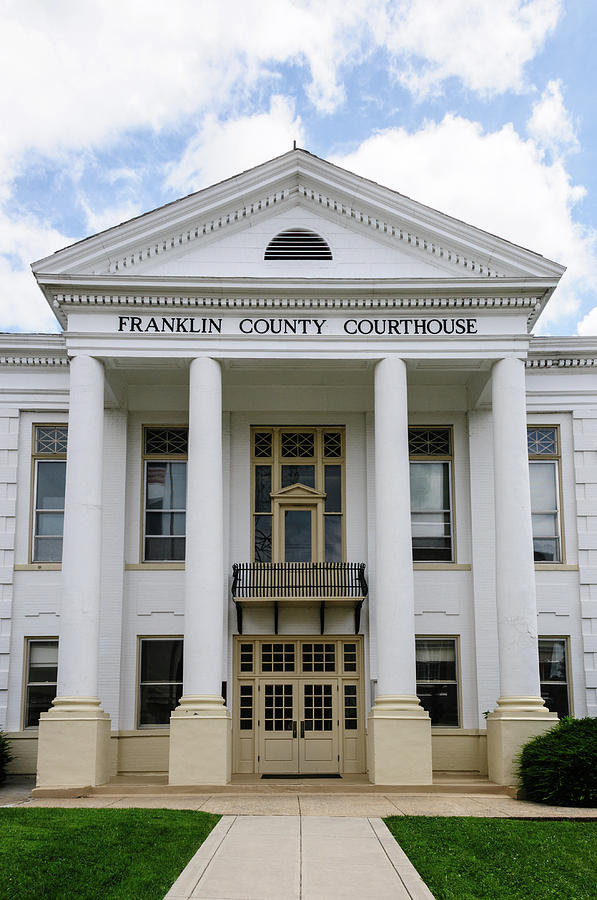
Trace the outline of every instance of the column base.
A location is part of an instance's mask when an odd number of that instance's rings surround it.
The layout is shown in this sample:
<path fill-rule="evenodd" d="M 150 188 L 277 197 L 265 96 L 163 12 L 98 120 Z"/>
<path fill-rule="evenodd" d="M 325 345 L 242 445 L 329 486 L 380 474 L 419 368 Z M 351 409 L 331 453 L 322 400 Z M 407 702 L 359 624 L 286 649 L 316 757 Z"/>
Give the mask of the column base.
<path fill-rule="evenodd" d="M 182 696 L 178 707 L 173 711 L 170 722 L 169 784 L 184 785 L 223 784 L 229 783 L 231 778 L 231 723 L 230 716 L 222 697 L 210 696 Z"/>
<path fill-rule="evenodd" d="M 110 716 L 101 709 L 99 699 L 91 697 L 57 697 L 50 711 L 40 714 L 36 787 L 48 788 L 82 787 L 95 786 L 106 783 L 112 773 L 111 733 Z"/>
<path fill-rule="evenodd" d="M 487 736 L 488 774 L 489 780 L 497 784 L 513 785 L 517 783 L 516 761 L 522 746 L 532 738 L 544 732 L 557 723 L 558 719 L 556 714 L 549 711 L 541 697 L 510 696 L 499 699 L 497 707 L 487 718 Z"/>
<path fill-rule="evenodd" d="M 423 785 L 432 783 L 431 722 L 427 712 L 420 704 L 418 697 L 408 695 L 378 696 L 369 716 L 368 727 L 368 763 L 370 782 L 377 784 L 390 784 L 401 785 L 412 784 Z"/>

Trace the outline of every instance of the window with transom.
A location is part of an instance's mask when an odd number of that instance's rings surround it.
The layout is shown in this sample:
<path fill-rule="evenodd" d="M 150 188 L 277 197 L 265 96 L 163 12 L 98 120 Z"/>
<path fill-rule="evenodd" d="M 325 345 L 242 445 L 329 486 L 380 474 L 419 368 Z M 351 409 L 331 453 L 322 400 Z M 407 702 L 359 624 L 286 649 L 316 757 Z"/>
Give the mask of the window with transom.
<path fill-rule="evenodd" d="M 453 540 L 452 475 L 453 450 L 452 431 L 451 427 L 411 427 L 408 431 L 409 442 L 412 547 L 413 561 L 450 562 L 454 559 Z"/>
<path fill-rule="evenodd" d="M 60 563 L 62 556 L 66 470 L 66 462 L 68 427 L 62 424 L 58 425 L 34 425 L 33 448 L 33 527 L 31 557 L 32 562 Z"/>
<path fill-rule="evenodd" d="M 344 556 L 344 429 L 340 427 L 254 427 L 251 434 L 253 469 L 252 493 L 253 557 L 256 562 L 341 562 Z"/>
<path fill-rule="evenodd" d="M 560 563 L 563 559 L 562 550 L 560 512 L 560 458 L 559 435 L 557 426 L 529 426 L 527 430 L 528 447 L 534 558 L 536 562 Z"/>
<path fill-rule="evenodd" d="M 175 561 L 184 561 L 185 555 L 186 511 L 186 483 L 188 440 L 188 428 L 179 426 L 145 426 L 144 431 L 144 511 L 143 558 L 144 562 Z"/>

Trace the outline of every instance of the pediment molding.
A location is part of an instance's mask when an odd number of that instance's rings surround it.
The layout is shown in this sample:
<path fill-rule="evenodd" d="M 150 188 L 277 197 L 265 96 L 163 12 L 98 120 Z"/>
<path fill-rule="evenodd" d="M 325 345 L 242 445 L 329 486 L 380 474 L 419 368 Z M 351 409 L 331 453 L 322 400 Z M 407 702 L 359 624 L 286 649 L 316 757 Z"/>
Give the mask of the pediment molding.
<path fill-rule="evenodd" d="M 472 254 L 466 254 L 444 241 L 431 239 L 418 232 L 390 221 L 389 217 L 375 215 L 360 205 L 351 203 L 304 183 L 300 183 L 292 187 L 269 193 L 242 206 L 229 209 L 214 217 L 205 217 L 189 227 L 163 235 L 110 261 L 108 274 L 130 273 L 135 267 L 205 238 L 211 238 L 220 232 L 248 221 L 253 217 L 295 202 L 333 215 L 368 233 L 382 236 L 385 240 L 428 255 L 478 277 L 503 277 L 507 274 L 503 269 L 477 261 Z"/>
<path fill-rule="evenodd" d="M 270 496 L 272 500 L 280 502 L 296 502 L 296 503 L 321 501 L 325 499 L 326 493 L 317 490 L 301 483 L 297 483 L 281 489 L 275 492 L 271 492 Z"/>

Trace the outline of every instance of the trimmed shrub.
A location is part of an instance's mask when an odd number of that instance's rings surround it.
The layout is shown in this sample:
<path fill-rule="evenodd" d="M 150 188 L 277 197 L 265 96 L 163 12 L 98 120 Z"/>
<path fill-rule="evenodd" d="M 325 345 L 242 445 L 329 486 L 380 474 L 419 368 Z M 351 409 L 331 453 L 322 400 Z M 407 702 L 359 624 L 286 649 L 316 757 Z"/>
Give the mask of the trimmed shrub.
<path fill-rule="evenodd" d="M 0 730 L 0 785 L 5 781 L 6 775 L 6 768 L 9 762 L 14 758 L 11 752 L 9 740 L 4 733 Z"/>
<path fill-rule="evenodd" d="M 561 720 L 551 729 L 528 742 L 522 749 L 519 760 L 519 778 L 526 798 L 533 801 L 563 806 L 597 806 L 597 718 L 576 719 L 569 717 Z"/>

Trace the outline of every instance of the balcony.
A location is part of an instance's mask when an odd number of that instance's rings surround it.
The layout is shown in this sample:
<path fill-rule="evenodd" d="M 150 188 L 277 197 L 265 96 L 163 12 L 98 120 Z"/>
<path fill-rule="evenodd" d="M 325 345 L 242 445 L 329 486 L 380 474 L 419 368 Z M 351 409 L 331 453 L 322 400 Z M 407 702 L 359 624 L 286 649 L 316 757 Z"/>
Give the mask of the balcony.
<path fill-rule="evenodd" d="M 355 633 L 359 632 L 361 606 L 368 593 L 364 563 L 330 562 L 315 563 L 305 562 L 283 563 L 237 563 L 233 565 L 233 577 L 231 591 L 237 612 L 238 632 L 242 634 L 242 617 L 243 607 L 274 606 L 274 633 L 278 633 L 278 607 L 319 606 L 321 634 L 324 632 L 326 606 L 352 606 L 355 611 Z"/>

